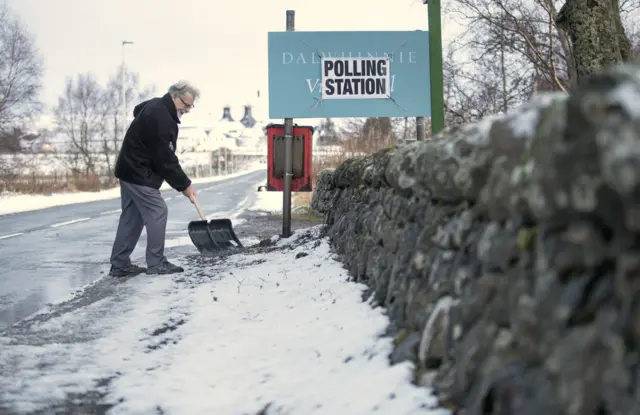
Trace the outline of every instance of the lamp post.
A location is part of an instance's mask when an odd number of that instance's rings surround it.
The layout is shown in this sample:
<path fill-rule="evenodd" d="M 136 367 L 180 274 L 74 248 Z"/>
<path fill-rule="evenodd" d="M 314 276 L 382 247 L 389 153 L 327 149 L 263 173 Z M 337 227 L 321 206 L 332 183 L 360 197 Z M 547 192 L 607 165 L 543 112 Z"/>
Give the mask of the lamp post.
<path fill-rule="evenodd" d="M 125 75 L 126 71 L 125 66 L 125 46 L 129 44 L 133 44 L 133 41 L 121 40 L 122 48 L 122 61 L 121 84 L 122 104 L 123 118 L 122 122 L 123 130 L 122 136 L 124 136 L 126 129 L 127 109 L 126 98 Z"/>
<path fill-rule="evenodd" d="M 430 67 L 431 103 L 431 120 L 432 136 L 444 129 L 444 99 L 443 76 L 442 40 L 441 27 L 441 0 L 423 0 L 423 4 L 427 5 L 428 9 L 429 52 Z"/>

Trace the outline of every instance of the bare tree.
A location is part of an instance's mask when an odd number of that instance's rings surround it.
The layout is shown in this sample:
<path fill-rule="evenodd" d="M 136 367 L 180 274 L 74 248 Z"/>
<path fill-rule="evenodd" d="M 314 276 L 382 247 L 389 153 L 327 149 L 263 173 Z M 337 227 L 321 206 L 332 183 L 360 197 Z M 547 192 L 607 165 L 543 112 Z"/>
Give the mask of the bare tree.
<path fill-rule="evenodd" d="M 408 141 L 414 141 L 417 137 L 417 132 L 416 117 L 395 117 L 391 118 L 391 122 L 393 129 L 394 133 L 398 140 L 398 144 L 405 143 Z M 430 126 L 425 125 L 426 136 L 430 136 Z M 428 117 L 424 122 L 429 122 Z"/>
<path fill-rule="evenodd" d="M 111 76 L 106 86 L 106 90 L 109 115 L 109 127 L 113 149 L 116 154 L 119 150 L 119 146 L 125 134 L 127 126 L 123 120 L 122 105 L 122 95 L 121 76 L 124 69 L 121 65 L 117 70 L 115 74 Z M 151 98 L 154 93 L 155 87 L 151 85 L 141 86 L 139 74 L 131 71 L 125 71 L 125 96 L 128 113 L 132 114 L 133 108 L 142 101 Z"/>
<path fill-rule="evenodd" d="M 330 118 L 324 118 L 321 122 L 316 132 L 318 145 L 339 145 L 341 141 L 339 133 L 334 121 Z"/>
<path fill-rule="evenodd" d="M 29 122 L 40 112 L 41 107 L 37 97 L 40 91 L 43 68 L 42 60 L 37 51 L 30 35 L 22 24 L 10 11 L 6 5 L 0 5 L 0 173 L 4 177 L 17 174 L 25 161 L 19 154 L 34 141 L 35 136 L 26 130 Z"/>
<path fill-rule="evenodd" d="M 105 126 L 105 107 L 106 95 L 103 89 L 92 74 L 79 74 L 75 80 L 68 79 L 63 95 L 59 99 L 54 111 L 55 119 L 58 132 L 64 135 L 69 144 L 68 154 L 72 155 L 71 159 L 82 160 L 83 174 L 97 174 L 98 160 L 98 155 L 106 133 Z"/>
<path fill-rule="evenodd" d="M 341 130 L 341 135 L 343 138 L 343 147 L 344 151 L 350 154 L 364 153 L 369 154 L 381 149 L 396 146 L 397 138 L 390 117 L 370 117 L 365 119 L 359 118 L 347 120 L 346 125 Z"/>
<path fill-rule="evenodd" d="M 32 38 L 17 18 L 13 16 L 6 5 L 0 5 L 0 128 L 13 127 L 40 110 L 41 106 L 37 99 L 41 88 L 41 78 L 43 71 L 42 59 L 38 54 Z"/>
<path fill-rule="evenodd" d="M 577 65 L 581 64 L 575 56 L 581 44 L 576 42 L 576 35 L 564 29 L 574 18 L 576 30 L 585 31 L 584 51 L 594 54 L 594 49 L 587 45 L 600 45 L 604 51 L 600 59 L 609 62 L 624 60 L 630 53 L 623 26 L 631 24 L 634 20 L 631 16 L 639 8 L 640 0 L 621 0 L 620 7 L 617 0 L 588 1 L 584 0 L 570 0 L 563 6 L 563 0 L 454 0 L 445 7 L 449 17 L 460 17 L 466 29 L 461 37 L 458 55 L 467 54 L 471 56 L 466 62 L 483 65 L 500 65 L 505 58 L 511 62 L 503 67 L 511 71 L 503 79 L 507 81 L 515 78 L 520 85 L 516 88 L 524 92 L 530 83 L 529 95 L 542 91 L 569 91 L 575 84 L 578 77 Z M 472 68 L 466 73 L 479 73 L 478 68 Z M 580 17 L 579 10 L 584 10 L 585 16 Z M 595 28 L 600 20 L 603 27 Z M 614 45 L 612 50 L 606 50 L 610 45 Z M 503 102 L 503 110 L 507 109 Z"/>
<path fill-rule="evenodd" d="M 13 127 L 15 128 L 0 130 L 0 140 L 3 144 L 2 147 L 3 151 L 0 152 L 0 177 L 5 181 L 11 180 L 15 178 L 19 172 L 19 167 L 22 161 L 20 157 L 21 137 L 25 134 L 21 129 Z"/>
<path fill-rule="evenodd" d="M 121 76 L 124 69 L 121 65 L 117 70 L 115 74 L 111 76 L 106 86 L 102 110 L 104 114 L 103 137 L 101 144 L 101 149 L 106 165 L 107 173 L 111 181 L 115 180 L 113 173 L 116 158 L 126 131 L 127 126 L 123 118 L 122 105 L 122 91 Z M 125 97 L 129 114 L 131 114 L 135 105 L 144 100 L 151 98 L 155 88 L 148 85 L 142 88 L 138 73 L 125 71 Z"/>
<path fill-rule="evenodd" d="M 571 59 L 571 46 L 565 33 L 558 30 L 555 22 L 556 12 L 556 0 L 454 0 L 449 9 L 453 13 L 462 18 L 466 29 L 462 36 L 461 41 L 466 52 L 473 53 L 473 61 L 501 62 L 504 57 L 512 62 L 508 67 L 516 77 L 533 81 L 532 87 L 536 90 L 568 90 L 574 71 Z"/>
<path fill-rule="evenodd" d="M 465 62 L 458 62 L 452 57 L 458 52 L 450 46 L 446 50 L 444 64 L 445 123 L 447 126 L 463 124 L 477 120 L 491 114 L 505 112 L 529 98 L 535 81 L 532 74 L 517 75 L 518 63 L 513 61 L 513 56 L 502 53 L 500 48 L 496 48 L 494 55 L 485 55 L 482 59 L 469 60 Z"/>
<path fill-rule="evenodd" d="M 343 125 L 339 128 L 341 137 L 345 140 L 349 140 L 354 139 L 362 135 L 362 130 L 365 120 L 366 119 L 360 118 L 348 118 L 343 121 Z"/>
<path fill-rule="evenodd" d="M 634 36 L 630 38 L 632 48 L 631 51 L 631 59 L 634 60 L 640 60 L 640 32 L 636 32 L 632 35 Z"/>
<path fill-rule="evenodd" d="M 74 173 L 98 175 L 113 183 L 114 179 L 114 167 L 118 152 L 125 133 L 125 124 L 122 111 L 121 76 L 123 68 L 119 67 L 104 87 L 97 82 L 93 74 L 81 74 L 67 80 L 65 90 L 54 110 L 57 132 L 67 145 L 63 153 L 59 155 L 70 170 Z M 128 72 L 125 79 L 127 106 L 132 113 L 135 104 L 150 97 L 154 90 L 151 86 L 141 87 L 138 74 Z"/>

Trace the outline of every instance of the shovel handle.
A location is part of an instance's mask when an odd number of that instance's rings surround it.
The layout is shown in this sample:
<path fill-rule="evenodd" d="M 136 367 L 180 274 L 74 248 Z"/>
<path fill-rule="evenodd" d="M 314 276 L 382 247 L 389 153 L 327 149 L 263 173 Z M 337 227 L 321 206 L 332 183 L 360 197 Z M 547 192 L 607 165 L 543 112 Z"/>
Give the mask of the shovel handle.
<path fill-rule="evenodd" d="M 195 206 L 198 213 L 202 221 L 203 220 L 207 220 L 200 207 L 198 202 L 196 198 L 194 197 L 192 201 Z"/>

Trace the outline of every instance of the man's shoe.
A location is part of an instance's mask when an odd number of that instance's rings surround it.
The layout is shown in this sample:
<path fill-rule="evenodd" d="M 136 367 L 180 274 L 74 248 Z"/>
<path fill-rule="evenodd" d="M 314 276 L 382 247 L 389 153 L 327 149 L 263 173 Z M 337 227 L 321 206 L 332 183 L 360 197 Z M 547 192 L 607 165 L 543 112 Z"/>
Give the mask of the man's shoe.
<path fill-rule="evenodd" d="M 137 275 L 146 271 L 146 268 L 131 264 L 123 268 L 116 267 L 112 265 L 109 274 L 110 276 L 119 277 L 126 277 L 133 276 Z"/>
<path fill-rule="evenodd" d="M 160 264 L 147 268 L 146 273 L 149 274 L 167 274 L 180 273 L 184 271 L 183 267 L 177 266 L 167 261 Z"/>

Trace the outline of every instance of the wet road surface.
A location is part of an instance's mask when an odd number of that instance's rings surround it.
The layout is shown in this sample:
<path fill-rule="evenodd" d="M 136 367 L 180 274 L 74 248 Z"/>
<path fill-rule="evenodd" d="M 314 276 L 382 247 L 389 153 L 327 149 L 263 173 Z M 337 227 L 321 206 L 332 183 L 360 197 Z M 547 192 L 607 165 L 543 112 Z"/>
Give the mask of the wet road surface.
<path fill-rule="evenodd" d="M 120 213 L 120 198 L 116 199 L 61 206 L 39 210 L 0 216 L 0 330 L 36 312 L 48 304 L 64 300 L 75 290 L 100 278 L 108 272 L 110 252 Z M 205 214 L 225 217 L 250 207 L 255 199 L 257 182 L 266 181 L 266 171 L 260 171 L 216 182 L 197 184 L 198 200 Z M 199 218 L 195 209 L 189 200 L 174 190 L 170 189 L 162 191 L 169 209 L 165 253 L 171 261 L 172 252 L 190 250 L 197 252 L 194 247 L 184 244 L 188 235 L 186 230 L 188 222 Z M 144 230 L 131 260 L 144 267 L 144 252 L 146 245 L 146 232 Z M 172 247 L 181 244 L 177 249 Z"/>

